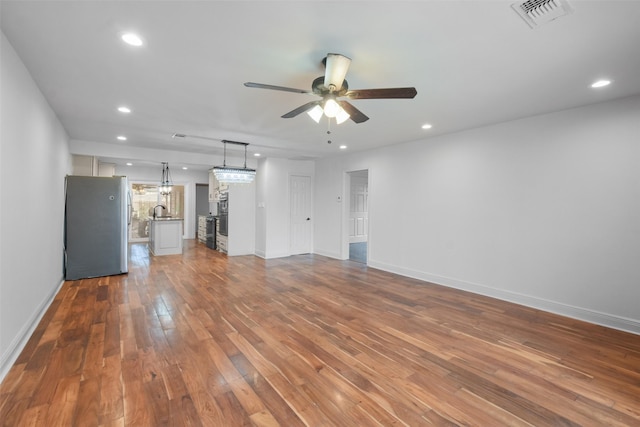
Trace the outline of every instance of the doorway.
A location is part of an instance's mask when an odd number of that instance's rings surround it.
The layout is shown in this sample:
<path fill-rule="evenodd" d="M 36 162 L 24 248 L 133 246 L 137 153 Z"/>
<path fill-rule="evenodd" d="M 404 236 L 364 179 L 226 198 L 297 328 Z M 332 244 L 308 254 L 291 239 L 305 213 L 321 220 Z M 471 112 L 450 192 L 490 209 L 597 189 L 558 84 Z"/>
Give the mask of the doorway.
<path fill-rule="evenodd" d="M 209 192 L 209 188 L 208 184 L 196 184 L 196 208 L 194 226 L 195 224 L 195 232 L 196 238 L 199 238 L 198 233 L 198 216 L 208 216 L 210 213 L 209 199 L 208 198 Z"/>
<path fill-rule="evenodd" d="M 348 228 L 349 260 L 367 264 L 368 255 L 368 240 L 369 224 L 368 201 L 368 170 L 362 170 L 358 171 L 348 172 L 349 182 L 349 191 Z"/>
<path fill-rule="evenodd" d="M 154 183 L 131 182 L 130 187 L 132 214 L 128 232 L 128 238 L 129 242 L 144 242 L 148 241 L 149 231 L 149 217 L 153 215 L 153 208 L 158 205 L 166 206 L 166 210 L 158 211 L 158 215 L 169 215 L 180 218 L 184 218 L 184 185 L 173 185 L 172 191 L 167 195 L 161 195 L 158 189 L 158 184 Z"/>

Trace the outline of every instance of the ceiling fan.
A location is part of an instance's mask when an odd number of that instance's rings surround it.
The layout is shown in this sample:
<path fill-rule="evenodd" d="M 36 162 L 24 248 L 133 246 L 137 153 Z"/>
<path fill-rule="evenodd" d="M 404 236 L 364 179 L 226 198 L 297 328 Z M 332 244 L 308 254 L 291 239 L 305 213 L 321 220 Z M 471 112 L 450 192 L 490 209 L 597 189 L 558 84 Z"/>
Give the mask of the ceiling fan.
<path fill-rule="evenodd" d="M 248 87 L 316 95 L 322 99 L 309 102 L 281 116 L 283 118 L 292 118 L 306 111 L 318 123 L 323 114 L 330 118 L 335 118 L 338 124 L 350 119 L 356 123 L 361 123 L 370 119 L 349 102 L 337 98 L 344 97 L 355 100 L 360 99 L 382 99 L 403 98 L 410 99 L 415 97 L 417 93 L 415 87 L 369 89 L 349 90 L 348 83 L 345 78 L 351 59 L 340 54 L 330 53 L 322 60 L 325 67 L 325 75 L 317 78 L 313 81 L 311 91 L 286 87 L 250 82 L 243 83 Z"/>

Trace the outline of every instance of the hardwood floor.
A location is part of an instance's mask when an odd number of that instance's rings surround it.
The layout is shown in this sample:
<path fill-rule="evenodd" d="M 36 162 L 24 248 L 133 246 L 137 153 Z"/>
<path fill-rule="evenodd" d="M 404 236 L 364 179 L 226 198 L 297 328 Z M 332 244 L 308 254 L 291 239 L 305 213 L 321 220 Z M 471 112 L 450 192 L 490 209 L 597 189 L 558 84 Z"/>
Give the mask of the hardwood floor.
<path fill-rule="evenodd" d="M 3 426 L 159 426 L 163 425 L 242 426 L 401 426 L 437 425 L 518 426 L 640 426 L 640 337 L 531 309 L 382 272 L 358 263 L 308 255 L 267 261 L 253 256 L 229 258 L 190 240 L 183 256 L 150 257 L 143 245 L 132 245 L 129 275 L 66 282 L 0 388 L 0 410 Z"/>

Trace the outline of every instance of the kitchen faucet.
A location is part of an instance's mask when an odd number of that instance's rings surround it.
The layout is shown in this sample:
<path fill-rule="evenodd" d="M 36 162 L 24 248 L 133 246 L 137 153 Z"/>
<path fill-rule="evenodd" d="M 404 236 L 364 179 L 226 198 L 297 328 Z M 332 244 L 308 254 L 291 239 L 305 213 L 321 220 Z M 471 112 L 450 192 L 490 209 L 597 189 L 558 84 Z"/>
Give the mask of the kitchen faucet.
<path fill-rule="evenodd" d="M 156 211 L 157 207 L 161 207 L 162 209 L 166 210 L 166 207 L 164 205 L 160 204 L 158 205 L 156 205 L 153 209 L 153 219 L 156 219 Z"/>

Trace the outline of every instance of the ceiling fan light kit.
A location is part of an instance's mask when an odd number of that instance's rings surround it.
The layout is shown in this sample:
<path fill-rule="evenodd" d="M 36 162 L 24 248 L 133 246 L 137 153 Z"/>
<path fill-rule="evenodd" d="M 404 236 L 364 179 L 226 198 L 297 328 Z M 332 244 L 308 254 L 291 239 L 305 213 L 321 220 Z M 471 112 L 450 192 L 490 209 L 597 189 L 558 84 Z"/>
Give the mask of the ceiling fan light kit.
<path fill-rule="evenodd" d="M 321 119 L 324 112 L 323 108 L 319 105 L 315 105 L 311 110 L 307 111 L 307 114 L 317 123 L 319 123 L 320 119 Z"/>
<path fill-rule="evenodd" d="M 323 61 L 325 68 L 325 75 L 314 79 L 311 91 L 280 86 L 249 82 L 243 83 L 247 87 L 316 95 L 321 97 L 321 101 L 311 101 L 281 116 L 283 118 L 293 118 L 305 112 L 318 124 L 323 114 L 330 119 L 334 117 L 338 125 L 350 118 L 355 123 L 361 123 L 370 119 L 349 102 L 337 98 L 344 97 L 351 99 L 410 99 L 415 97 L 417 93 L 415 87 L 371 89 L 349 90 L 348 83 L 345 79 L 351 59 L 340 54 L 329 53 Z"/>
<path fill-rule="evenodd" d="M 329 96 L 326 100 L 324 104 L 324 110 L 323 110 L 325 115 L 330 118 L 335 118 L 341 108 L 336 101 L 334 97 Z"/>
<path fill-rule="evenodd" d="M 350 114 L 346 112 L 343 108 L 339 106 L 338 112 L 337 112 L 335 117 L 337 125 L 338 124 L 340 124 L 344 122 L 348 119 L 350 118 Z"/>

